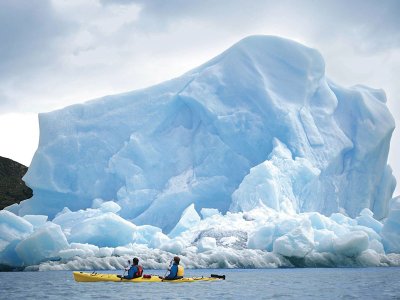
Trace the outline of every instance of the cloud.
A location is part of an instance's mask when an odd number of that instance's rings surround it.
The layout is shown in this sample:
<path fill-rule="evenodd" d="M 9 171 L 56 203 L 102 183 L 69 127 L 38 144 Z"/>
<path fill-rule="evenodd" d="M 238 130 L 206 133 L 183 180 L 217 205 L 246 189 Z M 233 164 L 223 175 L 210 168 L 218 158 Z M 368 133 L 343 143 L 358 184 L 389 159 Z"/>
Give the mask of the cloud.
<path fill-rule="evenodd" d="M 317 37 L 326 41 L 333 36 L 335 40 L 339 37 L 345 40 L 361 53 L 367 54 L 400 47 L 400 20 L 398 16 L 400 15 L 400 2 L 395 0 L 390 0 L 383 3 L 379 3 L 373 0 L 354 0 L 352 1 L 307 1 L 298 7 L 297 13 L 307 16 L 314 25 L 313 27 Z"/>
<path fill-rule="evenodd" d="M 218 1 L 206 0 L 201 1 L 171 0 L 167 1 L 159 0 L 101 0 L 102 5 L 137 5 L 141 8 L 137 25 L 162 31 L 174 24 L 187 20 L 195 22 L 211 22 L 219 25 L 218 29 L 228 27 L 235 27 L 240 30 L 244 28 L 254 28 L 264 24 L 263 30 L 276 29 L 277 24 L 281 27 L 290 27 L 291 31 L 306 30 L 308 35 L 314 35 L 319 39 L 328 40 L 333 36 L 342 36 L 354 41 L 354 46 L 363 52 L 383 50 L 390 48 L 396 48 L 400 46 L 400 2 L 396 0 L 387 0 L 383 3 L 372 0 L 354 0 L 350 1 L 326 0 L 322 1 L 308 0 L 299 1 L 295 0 L 255 0 L 251 1 L 233 0 L 222 0 Z"/>
<path fill-rule="evenodd" d="M 29 1 L 16 0 L 14 1 L 0 1 L 0 42 L 2 46 L 0 49 L 0 56 L 1 60 L 0 69 L 0 77 L 9 76 L 10 72 L 16 74 L 40 67 L 53 59 L 57 54 L 57 50 L 54 46 L 58 36 L 68 33 L 68 25 L 61 16 L 57 15 L 53 10 L 50 1 L 33 0 Z"/>

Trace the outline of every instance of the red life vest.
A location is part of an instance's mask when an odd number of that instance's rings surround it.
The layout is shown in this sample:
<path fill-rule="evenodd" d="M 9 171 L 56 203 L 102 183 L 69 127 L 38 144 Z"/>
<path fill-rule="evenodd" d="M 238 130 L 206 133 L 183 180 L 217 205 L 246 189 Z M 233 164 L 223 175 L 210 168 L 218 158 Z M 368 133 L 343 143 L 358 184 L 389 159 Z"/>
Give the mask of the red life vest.
<path fill-rule="evenodd" d="M 135 277 L 141 277 L 143 273 L 143 270 L 142 266 L 138 265 L 137 268 L 137 272 L 135 273 Z"/>

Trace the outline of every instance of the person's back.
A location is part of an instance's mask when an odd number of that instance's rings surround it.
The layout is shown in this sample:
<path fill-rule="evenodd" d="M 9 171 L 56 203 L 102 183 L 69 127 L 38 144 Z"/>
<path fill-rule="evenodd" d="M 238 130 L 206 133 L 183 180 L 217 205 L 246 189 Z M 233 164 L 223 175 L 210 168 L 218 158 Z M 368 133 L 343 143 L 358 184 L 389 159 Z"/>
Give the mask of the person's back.
<path fill-rule="evenodd" d="M 132 279 L 136 278 L 141 277 L 143 273 L 143 269 L 142 266 L 138 265 L 139 260 L 137 259 L 139 258 L 135 258 L 133 259 L 133 263 L 132 265 L 128 271 L 128 275 L 123 277 L 126 279 Z"/>
<path fill-rule="evenodd" d="M 172 280 L 179 279 L 183 278 L 184 274 L 184 270 L 183 266 L 179 265 L 180 259 L 178 256 L 174 257 L 174 263 L 171 268 L 170 271 L 170 273 L 164 279 L 168 280 Z"/>

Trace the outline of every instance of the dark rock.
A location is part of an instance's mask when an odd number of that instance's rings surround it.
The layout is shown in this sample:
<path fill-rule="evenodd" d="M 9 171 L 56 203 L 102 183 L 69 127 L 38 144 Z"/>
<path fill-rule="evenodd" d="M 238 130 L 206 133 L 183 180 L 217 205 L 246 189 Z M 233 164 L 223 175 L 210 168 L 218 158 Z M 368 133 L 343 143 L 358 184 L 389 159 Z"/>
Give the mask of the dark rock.
<path fill-rule="evenodd" d="M 0 156 L 0 209 L 13 204 L 32 197 L 32 190 L 26 186 L 22 178 L 24 176 L 28 169 L 27 167 L 21 164 L 10 159 L 6 158 Z"/>

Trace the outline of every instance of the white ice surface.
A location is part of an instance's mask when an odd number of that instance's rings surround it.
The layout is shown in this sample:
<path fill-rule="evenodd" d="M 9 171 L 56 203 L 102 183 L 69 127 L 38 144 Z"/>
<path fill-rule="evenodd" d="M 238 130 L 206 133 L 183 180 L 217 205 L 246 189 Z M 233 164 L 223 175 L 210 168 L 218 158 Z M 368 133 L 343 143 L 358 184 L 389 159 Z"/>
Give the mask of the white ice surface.
<path fill-rule="evenodd" d="M 111 212 L 101 213 L 100 209 L 88 209 L 93 216 L 80 221 L 71 229 L 68 222 L 57 225 L 50 221 L 41 227 L 26 226 L 26 220 L 17 216 L 6 219 L 5 226 L 26 229 L 23 234 L 6 239 L 2 235 L 3 247 L 0 258 L 3 265 L 44 270 L 51 269 L 119 269 L 127 259 L 138 255 L 146 268 L 165 268 L 172 256 L 179 255 L 189 268 L 222 267 L 265 267 L 320 266 L 324 267 L 341 266 L 395 266 L 400 264 L 400 254 L 389 253 L 379 232 L 382 227 L 380 221 L 365 222 L 362 217 L 371 217 L 370 211 L 365 211 L 355 219 L 351 219 L 338 213 L 328 217 L 316 212 L 289 215 L 266 207 L 238 213 L 216 214 L 200 220 L 198 215 L 191 214 L 193 208 L 189 207 L 183 215 L 181 224 L 191 224 L 191 228 L 186 228 L 169 237 L 162 233 L 160 228 L 148 225 L 138 226 Z M 88 211 L 80 211 L 84 216 Z M 64 214 L 76 214 L 71 211 Z M 92 212 L 98 210 L 99 215 Z M 193 218 L 190 223 L 189 216 Z"/>

